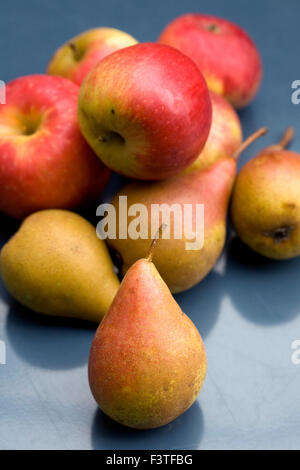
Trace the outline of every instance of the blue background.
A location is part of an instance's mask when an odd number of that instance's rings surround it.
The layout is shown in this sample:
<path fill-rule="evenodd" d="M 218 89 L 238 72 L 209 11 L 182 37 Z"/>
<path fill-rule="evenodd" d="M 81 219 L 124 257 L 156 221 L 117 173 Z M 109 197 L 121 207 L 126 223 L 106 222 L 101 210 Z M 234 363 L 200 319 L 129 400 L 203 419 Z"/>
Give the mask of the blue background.
<path fill-rule="evenodd" d="M 203 389 L 195 405 L 181 417 L 166 427 L 156 430 L 140 432 L 124 428 L 112 422 L 99 411 L 90 394 L 87 379 L 87 360 L 94 329 L 83 324 L 45 318 L 31 313 L 12 301 L 0 283 L 0 340 L 6 341 L 7 365 L 0 365 L 0 449 L 7 449 L 209 449 L 300 448 L 300 365 L 293 365 L 291 343 L 300 337 L 300 259 L 274 263 L 257 256 L 236 240 L 229 238 L 225 253 L 213 271 L 200 285 L 176 297 L 182 308 L 194 321 L 204 338 L 208 356 L 208 375 Z M 298 132 L 291 148 L 300 151 L 299 107 L 291 103 L 291 82 L 300 78 L 299 61 L 299 27 L 300 3 L 296 0 L 281 2 L 270 0 L 251 1 L 247 0 L 150 0 L 75 0 L 2 0 L 0 30 L 0 79 L 8 81 L 18 76 L 43 72 L 51 55 L 65 40 L 91 27 L 111 26 L 125 30 L 141 41 L 153 41 L 171 19 L 185 12 L 199 11 L 223 16 L 238 23 L 248 31 L 260 49 L 264 65 L 264 80 L 259 94 L 253 103 L 240 113 L 246 136 L 260 126 L 267 125 L 270 129 L 269 135 L 245 152 L 240 161 L 240 166 L 261 147 L 277 140 L 286 126 L 293 125 Z M 0 240 L 2 245 L 18 226 L 7 217 L 0 217 Z M 115 176 L 103 198 L 108 199 L 120 184 L 119 178 Z"/>

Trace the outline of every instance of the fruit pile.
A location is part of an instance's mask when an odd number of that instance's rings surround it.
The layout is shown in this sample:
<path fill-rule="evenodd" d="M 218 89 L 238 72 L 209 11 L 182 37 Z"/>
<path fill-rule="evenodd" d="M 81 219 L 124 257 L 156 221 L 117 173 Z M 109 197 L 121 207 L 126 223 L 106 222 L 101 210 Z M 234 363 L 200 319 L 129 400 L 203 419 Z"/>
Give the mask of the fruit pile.
<path fill-rule="evenodd" d="M 202 14 L 189 14 L 178 18 L 167 26 L 156 43 L 139 44 L 132 36 L 111 28 L 94 29 L 71 39 L 56 52 L 49 64 L 47 74 L 21 77 L 6 85 L 6 105 L 0 105 L 0 212 L 23 221 L 17 233 L 3 246 L 0 259 L 1 277 L 10 294 L 28 308 L 47 315 L 73 317 L 100 323 L 91 348 L 89 363 L 89 379 L 91 390 L 101 409 L 118 423 L 141 429 L 158 427 L 170 422 L 190 407 L 201 389 L 206 373 L 206 353 L 201 337 L 191 320 L 183 313 L 171 294 L 181 292 L 200 282 L 215 265 L 224 247 L 229 203 L 232 224 L 238 236 L 255 251 L 269 258 L 282 259 L 300 255 L 300 155 L 285 149 L 293 136 L 293 129 L 288 129 L 279 143 L 263 150 L 237 173 L 236 160 L 243 150 L 267 130 L 262 127 L 242 143 L 242 128 L 236 109 L 249 105 L 258 90 L 262 74 L 261 58 L 253 42 L 241 28 L 226 20 Z M 95 227 L 72 209 L 79 210 L 87 204 L 95 203 L 109 179 L 111 170 L 132 179 L 111 201 L 117 229 L 108 235 L 106 243 L 97 237 Z M 176 237 L 175 226 L 165 227 L 162 222 L 170 207 L 183 209 L 187 205 L 193 207 L 188 217 L 197 230 L 197 205 L 204 205 L 204 242 L 202 247 L 186 249 L 191 240 L 182 223 L 181 237 Z M 127 227 L 135 220 L 137 206 L 150 209 L 153 204 L 161 208 L 158 232 L 153 235 L 152 218 L 140 230 L 140 237 L 128 237 Z M 121 285 L 109 253 L 118 253 L 120 275 L 124 276 Z M 124 226 L 121 200 L 125 198 L 130 209 Z"/>

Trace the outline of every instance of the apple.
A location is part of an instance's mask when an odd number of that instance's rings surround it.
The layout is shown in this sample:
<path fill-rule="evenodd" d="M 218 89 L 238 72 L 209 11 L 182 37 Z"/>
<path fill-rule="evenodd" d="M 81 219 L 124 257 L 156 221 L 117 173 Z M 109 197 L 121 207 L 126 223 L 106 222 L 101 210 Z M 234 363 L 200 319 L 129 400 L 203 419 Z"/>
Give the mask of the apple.
<path fill-rule="evenodd" d="M 81 87 L 78 105 L 79 126 L 87 141 L 105 164 L 115 171 L 128 177 L 147 180 L 156 180 L 168 177 L 189 166 L 198 156 L 205 144 L 211 126 L 211 103 L 206 83 L 200 71 L 193 61 L 174 48 L 156 43 L 144 43 L 122 49 L 108 56 L 89 72 Z"/>
<path fill-rule="evenodd" d="M 32 75 L 19 78 L 6 85 L 6 104 L 0 106 L 0 211 L 20 219 L 37 210 L 52 208 L 72 208 L 81 205 L 97 196 L 108 181 L 109 171 L 94 154 L 81 135 L 77 119 L 77 103 L 79 87 L 65 78 L 45 75 Z"/>
<path fill-rule="evenodd" d="M 198 66 L 206 79 L 209 89 L 223 96 L 237 108 L 241 108 L 249 104 L 256 94 L 260 85 L 262 74 L 262 64 L 258 50 L 247 33 L 237 25 L 227 20 L 210 15 L 198 14 L 187 14 L 177 18 L 166 27 L 159 39 L 160 43 L 175 47 L 192 59 Z"/>
<path fill-rule="evenodd" d="M 185 172 L 197 168 L 206 168 L 214 163 L 218 160 L 225 158 L 229 158 L 233 156 L 235 151 L 239 148 L 242 142 L 242 126 L 238 114 L 228 101 L 219 95 L 213 92 L 210 92 L 210 96 L 212 105 L 212 122 L 210 132 L 204 148 L 198 157 L 191 166 L 186 169 Z"/>
<path fill-rule="evenodd" d="M 97 28 L 86 31 L 68 41 L 57 50 L 50 62 L 47 69 L 47 74 L 62 76 L 69 79 L 75 83 L 80 85 L 87 74 L 98 62 L 111 53 L 119 49 L 130 46 L 138 42 L 130 35 L 122 31 L 112 28 Z"/>

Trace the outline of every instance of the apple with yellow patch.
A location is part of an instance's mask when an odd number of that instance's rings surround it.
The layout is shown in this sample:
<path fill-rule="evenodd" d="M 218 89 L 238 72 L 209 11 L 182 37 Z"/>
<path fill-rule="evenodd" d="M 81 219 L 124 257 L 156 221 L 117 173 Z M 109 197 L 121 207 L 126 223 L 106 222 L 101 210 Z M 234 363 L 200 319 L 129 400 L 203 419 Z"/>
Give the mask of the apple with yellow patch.
<path fill-rule="evenodd" d="M 108 56 L 91 70 L 81 87 L 78 106 L 78 117 L 80 128 L 84 137 L 100 158 L 109 168 L 125 176 L 138 179 L 151 180 L 163 179 L 175 174 L 187 167 L 195 160 L 205 145 L 211 125 L 211 103 L 206 83 L 201 73 L 193 61 L 174 48 L 156 43 L 144 43 L 122 49 Z"/>
<path fill-rule="evenodd" d="M 209 89 L 223 96 L 236 108 L 242 108 L 251 102 L 259 89 L 262 75 L 262 65 L 260 55 L 256 46 L 248 34 L 240 27 L 234 23 L 222 18 L 211 15 L 199 14 L 187 14 L 177 18 L 166 27 L 159 38 L 159 42 L 175 47 L 192 59 L 197 65 L 206 79 Z"/>
<path fill-rule="evenodd" d="M 46 75 L 32 75 L 19 78 L 6 85 L 6 104 L 0 107 L 0 211 L 13 217 L 21 219 L 38 210 L 56 208 L 74 208 L 96 198 L 108 181 L 110 172 L 96 156 L 80 134 L 77 118 L 77 103 L 79 87 L 65 78 Z"/>
<path fill-rule="evenodd" d="M 137 43 L 136 39 L 127 33 L 117 29 L 104 27 L 86 31 L 71 39 L 59 48 L 52 58 L 47 69 L 47 73 L 53 75 L 59 75 L 71 80 L 76 84 L 80 85 L 89 71 L 103 58 L 119 49 L 130 46 Z"/>

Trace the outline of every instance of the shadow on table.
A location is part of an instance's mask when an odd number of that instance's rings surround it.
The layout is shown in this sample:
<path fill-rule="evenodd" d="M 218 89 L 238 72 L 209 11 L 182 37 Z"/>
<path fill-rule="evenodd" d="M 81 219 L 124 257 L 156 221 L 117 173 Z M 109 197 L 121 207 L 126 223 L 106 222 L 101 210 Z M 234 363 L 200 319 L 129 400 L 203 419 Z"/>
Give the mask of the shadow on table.
<path fill-rule="evenodd" d="M 8 292 L 4 286 L 4 285 L 1 279 L 1 274 L 0 276 L 0 299 L 4 304 L 9 305 L 12 299 Z"/>
<path fill-rule="evenodd" d="M 0 213 L 0 248 L 4 245 L 13 234 L 18 230 L 20 223 L 21 222 L 11 218 Z"/>
<path fill-rule="evenodd" d="M 158 429 L 148 430 L 137 430 L 125 427 L 115 422 L 102 413 L 100 409 L 97 409 L 94 419 L 92 430 L 92 445 L 94 449 L 117 449 L 121 450 L 128 449 L 197 449 L 202 438 L 204 427 L 203 413 L 197 401 L 191 408 L 181 416 L 171 423 Z"/>
<path fill-rule="evenodd" d="M 226 293 L 224 289 L 224 277 L 215 271 L 212 271 L 198 284 L 191 289 L 182 293 L 176 295 L 175 297 L 184 313 L 188 315 L 200 331 L 202 338 L 205 339 L 210 333 L 217 322 L 220 311 L 220 306 L 222 299 Z"/>
<path fill-rule="evenodd" d="M 300 258 L 296 258 L 291 260 L 279 261 L 271 260 L 256 254 L 236 237 L 229 242 L 227 252 L 227 266 L 225 279 L 227 292 L 239 313 L 247 319 L 252 322 L 267 326 L 288 322 L 300 314 Z"/>
<path fill-rule="evenodd" d="M 249 132 L 249 133 L 256 130 L 257 126 L 257 112 L 253 103 L 243 108 L 238 110 L 238 114 L 243 124 L 243 127 L 248 127 L 246 128 L 253 130 Z M 248 137 L 248 135 L 244 135 L 244 139 Z"/>
<path fill-rule="evenodd" d="M 109 182 L 100 195 L 97 201 L 83 207 L 82 207 L 75 211 L 88 220 L 96 227 L 102 217 L 96 215 L 97 209 L 100 204 L 105 203 L 109 203 L 116 194 L 127 184 L 131 181 L 131 180 L 112 171 Z"/>
<path fill-rule="evenodd" d="M 86 364 L 88 360 L 90 347 L 97 325 L 81 321 L 44 316 L 40 314 L 36 314 L 16 302 L 12 300 L 6 323 L 7 339 L 14 350 L 22 360 L 38 367 L 52 370 L 69 369 L 77 367 Z"/>

